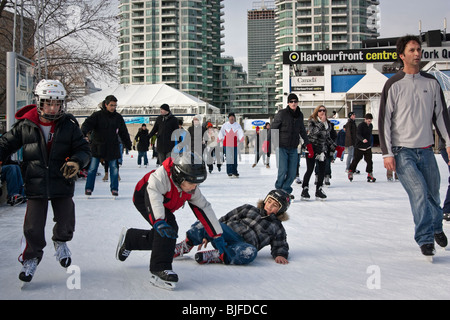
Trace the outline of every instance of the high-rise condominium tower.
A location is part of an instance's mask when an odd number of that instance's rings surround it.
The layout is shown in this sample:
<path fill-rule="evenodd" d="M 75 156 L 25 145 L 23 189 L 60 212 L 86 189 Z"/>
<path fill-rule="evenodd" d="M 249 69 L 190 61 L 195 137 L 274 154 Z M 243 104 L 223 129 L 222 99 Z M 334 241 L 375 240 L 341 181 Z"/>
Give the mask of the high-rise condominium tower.
<path fill-rule="evenodd" d="M 222 17 L 223 0 L 121 0 L 119 5 L 120 15 L 120 37 L 119 41 L 120 83 L 125 84 L 151 84 L 164 83 L 207 101 L 211 101 L 213 94 L 213 67 L 214 59 L 220 57 L 223 36 L 221 32 L 223 23 Z"/>
<path fill-rule="evenodd" d="M 247 12 L 248 19 L 247 23 L 248 37 L 248 78 L 250 82 L 254 81 L 258 74 L 266 63 L 270 61 L 275 52 L 275 7 L 273 1 L 263 1 L 253 2 L 253 9 Z"/>
<path fill-rule="evenodd" d="M 379 0 L 276 0 L 277 14 L 276 20 L 277 28 L 277 48 L 278 52 L 290 50 L 326 50 L 357 49 L 361 47 L 363 40 L 374 38 L 378 37 L 379 21 Z"/>

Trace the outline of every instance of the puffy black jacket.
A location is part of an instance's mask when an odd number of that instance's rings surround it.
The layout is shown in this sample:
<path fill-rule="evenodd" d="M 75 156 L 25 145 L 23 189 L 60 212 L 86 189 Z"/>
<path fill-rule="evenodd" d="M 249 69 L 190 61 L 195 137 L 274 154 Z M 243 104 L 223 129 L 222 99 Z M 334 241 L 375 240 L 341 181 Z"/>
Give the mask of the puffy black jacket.
<path fill-rule="evenodd" d="M 81 127 L 82 132 L 85 136 L 91 133 L 90 139 L 91 143 L 92 156 L 98 158 L 108 161 L 121 158 L 120 145 L 119 136 L 125 148 L 131 149 L 132 145 L 126 125 L 122 116 L 116 112 L 109 112 L 103 105 L 101 110 L 95 112 L 85 120 Z"/>
<path fill-rule="evenodd" d="M 91 154 L 88 143 L 84 138 L 77 121 L 72 115 L 66 114 L 56 122 L 50 150 L 47 152 L 47 146 L 42 131 L 38 125 L 39 121 L 37 110 L 35 105 L 29 105 L 19 110 L 16 114 L 16 119 L 18 120 L 11 130 L 4 134 L 0 139 L 0 159 L 3 161 L 11 154 L 23 147 L 23 164 L 24 180 L 26 196 L 31 199 L 36 198 L 48 199 L 62 197 L 73 197 L 74 191 L 75 181 L 65 179 L 60 170 L 67 159 L 78 162 L 81 169 L 89 164 Z"/>
<path fill-rule="evenodd" d="M 304 122 L 304 118 L 302 113 L 298 107 L 295 111 L 292 111 L 289 106 L 284 109 L 278 111 L 274 118 L 271 129 L 279 129 L 279 146 L 283 148 L 287 148 L 292 149 L 298 147 L 300 140 L 300 135 L 304 141 L 304 145 L 309 144 L 309 140 L 305 129 Z M 275 131 L 272 131 L 272 135 L 274 135 Z"/>
<path fill-rule="evenodd" d="M 158 116 L 155 122 L 154 126 L 149 134 L 149 138 L 151 139 L 153 135 L 157 134 L 157 153 L 170 153 L 175 145 L 175 141 L 172 141 L 171 138 L 172 133 L 179 128 L 178 119 L 171 113 L 168 114 L 163 116 L 163 115 Z"/>

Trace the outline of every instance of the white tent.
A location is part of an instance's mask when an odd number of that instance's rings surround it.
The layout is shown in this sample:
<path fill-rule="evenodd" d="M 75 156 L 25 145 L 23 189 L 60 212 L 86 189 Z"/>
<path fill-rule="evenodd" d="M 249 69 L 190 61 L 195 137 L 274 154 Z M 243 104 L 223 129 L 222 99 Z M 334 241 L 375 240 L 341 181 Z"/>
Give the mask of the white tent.
<path fill-rule="evenodd" d="M 365 76 L 352 87 L 347 93 L 348 94 L 381 94 L 385 83 L 388 79 L 387 77 L 375 69 L 373 68 L 368 70 Z"/>
<path fill-rule="evenodd" d="M 378 130 L 378 116 L 380 101 L 381 93 L 385 84 L 388 79 L 387 77 L 375 69 L 371 68 L 367 70 L 366 75 L 351 88 L 346 94 L 346 104 L 350 103 L 350 110 L 353 111 L 353 104 L 364 104 L 366 107 L 365 112 L 370 112 L 374 117 L 373 126 L 374 126 L 373 130 L 376 131 Z"/>
<path fill-rule="evenodd" d="M 89 115 L 94 111 L 98 109 L 99 104 L 109 95 L 114 95 L 118 100 L 118 110 L 122 115 L 151 114 L 159 114 L 159 109 L 161 105 L 165 103 L 169 105 L 173 113 L 190 114 L 204 114 L 219 113 L 219 109 L 189 94 L 184 93 L 165 84 L 155 84 L 153 85 L 119 85 L 113 88 L 109 88 L 95 93 L 90 94 L 74 101 L 68 102 L 68 111 L 78 116 Z"/>

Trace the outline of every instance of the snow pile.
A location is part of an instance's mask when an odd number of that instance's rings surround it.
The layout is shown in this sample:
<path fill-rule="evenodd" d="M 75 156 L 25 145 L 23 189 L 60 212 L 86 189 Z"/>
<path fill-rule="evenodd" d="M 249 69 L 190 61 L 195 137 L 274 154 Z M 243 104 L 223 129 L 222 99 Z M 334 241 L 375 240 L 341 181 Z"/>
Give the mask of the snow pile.
<path fill-rule="evenodd" d="M 69 247 L 72 252 L 73 265 L 66 272 L 55 259 L 51 241 L 52 213 L 50 207 L 46 229 L 47 245 L 43 258 L 30 285 L 24 290 L 20 289 L 18 275 L 21 267 L 17 260 L 19 254 L 25 205 L 11 207 L 4 205 L 0 207 L 0 288 L 0 299 L 172 299 L 176 300 L 195 299 L 203 300 L 332 299 L 450 299 L 450 279 L 447 275 L 450 264 L 450 252 L 438 248 L 433 264 L 426 261 L 413 239 L 413 222 L 407 195 L 399 182 L 387 182 L 381 156 L 374 154 L 374 172 L 377 182 L 367 184 L 365 174 L 355 175 L 353 183 L 348 182 L 345 172 L 345 163 L 338 160 L 332 166 L 333 174 L 330 187 L 325 189 L 328 199 L 324 201 L 300 201 L 300 185 L 294 184 L 295 201 L 289 210 L 290 220 L 284 223 L 290 247 L 290 264 L 280 266 L 273 261 L 269 246 L 260 251 L 255 261 L 249 266 L 198 265 L 194 259 L 195 249 L 189 254 L 175 261 L 173 266 L 180 279 L 176 291 L 158 289 L 149 283 L 149 252 L 133 252 L 125 262 L 115 260 L 115 249 L 122 227 L 150 228 L 134 207 L 132 197 L 134 186 L 144 174 L 155 167 L 155 160 L 151 160 L 149 169 L 138 168 L 136 162 L 137 152 L 124 156 L 124 163 L 120 170 L 121 179 L 118 199 L 112 200 L 109 190 L 109 183 L 104 183 L 99 175 L 91 200 L 84 196 L 84 179 L 77 182 L 75 197 L 77 220 L 75 236 Z M 216 167 L 201 188 L 219 217 L 235 207 L 247 203 L 254 204 L 273 188 L 277 173 L 275 155 L 271 159 L 271 169 L 266 169 L 261 162 L 252 169 L 253 155 L 243 155 L 238 167 L 240 179 L 228 179 L 224 169 L 218 174 Z M 179 240 L 183 239 L 184 233 L 196 219 L 187 205 L 176 214 L 180 230 Z M 448 178 L 447 166 L 437 154 L 441 175 L 441 200 L 445 196 Z M 444 224 L 444 231 L 450 236 L 449 224 Z M 305 171 L 305 162 L 302 158 L 301 176 Z M 358 168 L 364 173 L 365 163 L 361 162 Z"/>

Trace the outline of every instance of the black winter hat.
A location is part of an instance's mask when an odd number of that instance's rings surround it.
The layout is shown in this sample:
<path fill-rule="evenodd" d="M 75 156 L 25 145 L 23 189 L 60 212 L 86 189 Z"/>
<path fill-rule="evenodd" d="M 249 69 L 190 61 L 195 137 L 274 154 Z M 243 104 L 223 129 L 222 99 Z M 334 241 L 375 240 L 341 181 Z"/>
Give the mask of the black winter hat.
<path fill-rule="evenodd" d="M 298 96 L 296 94 L 292 93 L 290 94 L 289 95 L 287 101 L 290 102 L 288 101 L 294 100 L 299 101 Z"/>
<path fill-rule="evenodd" d="M 170 108 L 168 104 L 162 104 L 160 108 L 168 112 L 170 112 Z"/>

